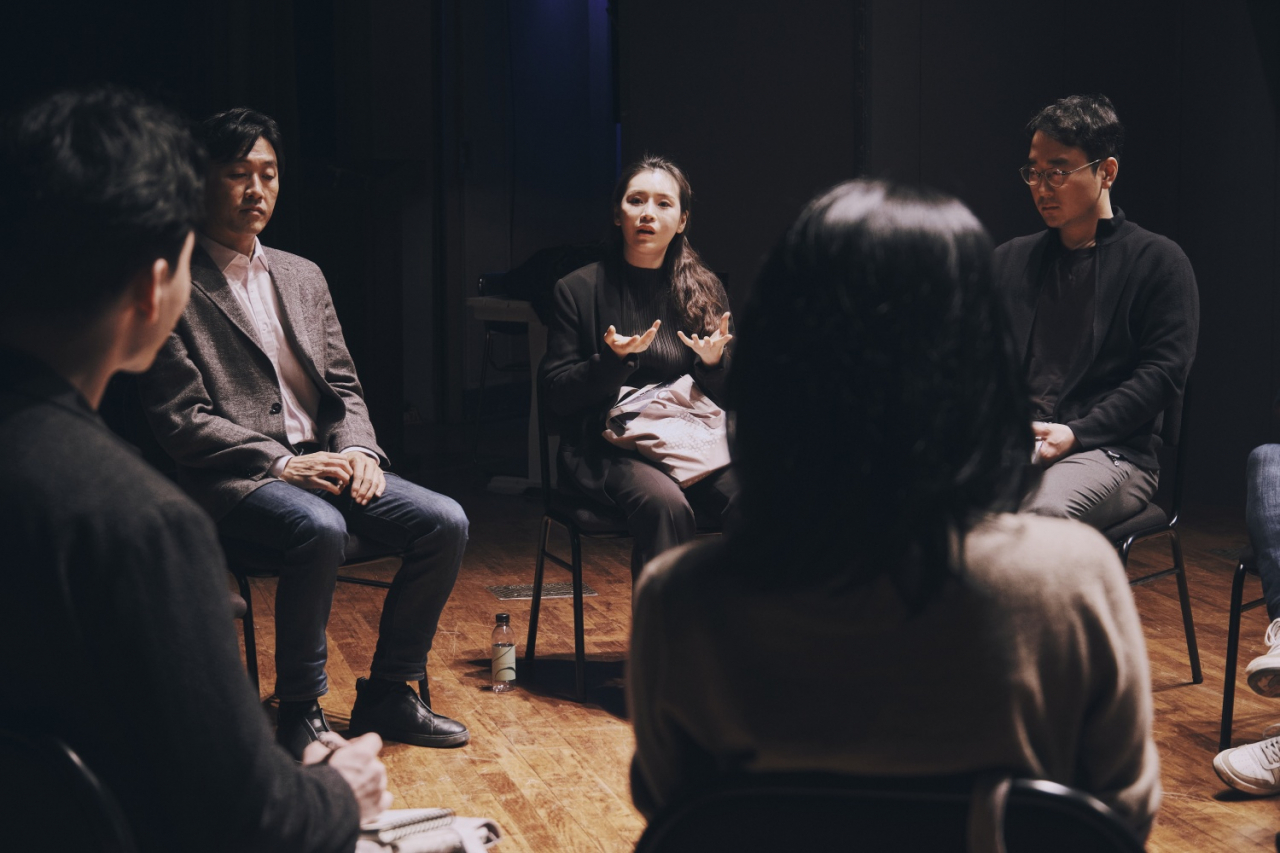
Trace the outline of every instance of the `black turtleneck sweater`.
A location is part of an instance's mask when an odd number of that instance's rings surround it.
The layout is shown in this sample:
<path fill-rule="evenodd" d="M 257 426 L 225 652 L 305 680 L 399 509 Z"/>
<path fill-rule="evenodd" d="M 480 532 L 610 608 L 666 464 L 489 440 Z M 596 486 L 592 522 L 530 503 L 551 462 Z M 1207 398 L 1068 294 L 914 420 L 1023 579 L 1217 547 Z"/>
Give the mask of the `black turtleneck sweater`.
<path fill-rule="evenodd" d="M 686 329 L 672 298 L 671 287 L 665 282 L 662 270 L 636 267 L 626 264 L 624 268 L 625 281 L 620 294 L 620 322 L 616 330 L 622 335 L 639 335 L 647 331 L 655 320 L 661 320 L 662 324 L 654 340 L 648 348 L 637 356 L 637 369 L 626 383 L 636 387 L 670 380 L 692 371 L 695 354 L 678 338 L 677 329 L 690 336 L 694 330 Z"/>

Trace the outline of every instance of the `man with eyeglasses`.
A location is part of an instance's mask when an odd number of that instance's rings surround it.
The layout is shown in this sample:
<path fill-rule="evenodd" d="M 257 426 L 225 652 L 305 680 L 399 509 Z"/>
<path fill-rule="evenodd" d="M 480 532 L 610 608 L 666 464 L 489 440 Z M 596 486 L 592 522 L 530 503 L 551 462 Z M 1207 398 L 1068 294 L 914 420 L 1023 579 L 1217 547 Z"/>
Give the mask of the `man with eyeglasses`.
<path fill-rule="evenodd" d="M 995 279 L 1006 300 L 1032 400 L 1036 450 L 1033 462 L 1043 468 L 1040 484 L 1022 500 L 1022 512 L 1076 518 L 1103 530 L 1140 512 L 1151 500 L 1157 488 L 1157 452 L 1163 412 L 1182 395 L 1195 352 L 1199 315 L 1198 292 L 1190 262 L 1174 242 L 1134 225 L 1111 200 L 1124 132 L 1111 101 L 1104 95 L 1078 95 L 1062 99 L 1038 112 L 1027 125 L 1031 151 L 1020 173 L 1048 230 L 1001 244 L 995 251 Z"/>

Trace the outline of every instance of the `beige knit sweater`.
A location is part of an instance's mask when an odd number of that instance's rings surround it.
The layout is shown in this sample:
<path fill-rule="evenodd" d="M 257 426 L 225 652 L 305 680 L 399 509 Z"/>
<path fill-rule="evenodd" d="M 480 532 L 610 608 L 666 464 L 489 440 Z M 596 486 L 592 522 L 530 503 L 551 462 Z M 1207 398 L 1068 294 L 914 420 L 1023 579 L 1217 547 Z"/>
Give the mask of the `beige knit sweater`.
<path fill-rule="evenodd" d="M 736 578 L 722 539 L 676 549 L 648 564 L 636 590 L 628 692 L 637 745 L 632 767 L 633 799 L 650 818 L 686 785 L 723 771 L 816 770 L 868 775 L 929 775 L 1000 768 L 1085 789 L 1113 807 L 1145 836 L 1160 800 L 1157 750 L 1151 736 L 1152 704 L 1145 645 L 1129 587 L 1115 551 L 1097 531 L 1074 521 L 1002 514 L 988 519 L 967 535 L 965 579 L 919 614 L 909 617 L 887 583 L 844 593 L 790 590 L 787 565 L 776 566 L 777 582 L 766 590 L 750 589 Z"/>

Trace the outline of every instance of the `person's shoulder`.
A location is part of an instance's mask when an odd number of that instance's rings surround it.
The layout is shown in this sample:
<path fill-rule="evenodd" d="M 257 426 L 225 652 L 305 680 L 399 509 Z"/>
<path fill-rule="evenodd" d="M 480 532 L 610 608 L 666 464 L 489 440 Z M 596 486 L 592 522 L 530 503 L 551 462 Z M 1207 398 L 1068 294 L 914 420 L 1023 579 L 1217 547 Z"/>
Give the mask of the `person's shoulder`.
<path fill-rule="evenodd" d="M 1175 241 L 1164 235 L 1149 230 L 1127 219 L 1117 228 L 1116 242 L 1147 250 L 1154 250 L 1174 257 L 1185 258 L 1185 253 Z"/>
<path fill-rule="evenodd" d="M 560 278 L 559 282 L 571 289 L 577 289 L 583 287 L 593 287 L 606 276 L 604 261 L 595 261 L 582 266 L 568 273 Z"/>
<path fill-rule="evenodd" d="M 65 519 L 69 525 L 76 520 L 90 520 L 94 527 L 116 531 L 123 538 L 142 528 L 163 529 L 179 518 L 198 525 L 207 517 L 178 486 L 146 463 L 132 447 L 97 421 L 48 403 L 28 408 L 19 418 L 7 419 L 0 427 L 0 441 L 22 447 L 4 490 L 12 495 L 15 489 L 25 495 L 33 511 Z"/>
<path fill-rule="evenodd" d="M 1048 231 L 1042 230 L 1031 234 L 1015 237 L 1004 242 L 997 246 L 994 251 L 998 257 L 1026 252 L 1030 252 L 1038 243 L 1046 238 Z"/>
<path fill-rule="evenodd" d="M 267 258 L 269 267 L 274 271 L 287 271 L 300 275 L 317 276 L 323 279 L 323 273 L 318 265 L 305 257 L 263 245 L 263 251 Z"/>
<path fill-rule="evenodd" d="M 992 264 L 997 286 L 1010 286 L 1013 282 L 1024 278 L 1027 265 L 1037 248 L 1047 239 L 1048 230 L 1013 238 L 999 245 L 993 252 Z"/>
<path fill-rule="evenodd" d="M 654 596 L 665 597 L 671 594 L 674 598 L 685 599 L 685 594 L 671 591 L 702 582 L 716 573 L 724 566 L 726 558 L 726 537 L 716 537 L 688 543 L 668 550 L 646 564 L 637 582 L 634 594 L 637 600 Z"/>
<path fill-rule="evenodd" d="M 1027 514 L 997 514 L 988 517 L 971 530 L 965 540 L 965 569 L 976 578 L 1038 595 L 1073 594 L 1072 589 L 1099 583 L 1127 584 L 1115 547 L 1098 531 L 1080 521 Z M 1026 584 L 1027 578 L 1035 578 L 1036 584 Z"/>

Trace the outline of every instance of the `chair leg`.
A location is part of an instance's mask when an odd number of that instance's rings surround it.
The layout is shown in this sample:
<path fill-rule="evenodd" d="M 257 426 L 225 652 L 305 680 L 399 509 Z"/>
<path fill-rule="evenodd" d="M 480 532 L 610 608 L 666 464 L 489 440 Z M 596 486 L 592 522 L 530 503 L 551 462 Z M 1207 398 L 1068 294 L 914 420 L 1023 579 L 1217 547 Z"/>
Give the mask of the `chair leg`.
<path fill-rule="evenodd" d="M 246 667 L 256 695 L 260 697 L 260 683 L 256 647 L 256 638 L 253 617 L 253 609 L 250 584 L 248 579 L 245 575 L 235 574 L 241 597 L 246 601 L 246 611 L 242 623 L 246 656 Z"/>
<path fill-rule="evenodd" d="M 571 541 L 575 644 L 575 687 L 577 700 L 581 702 L 585 700 L 585 655 L 583 589 L 581 539 L 576 529 L 570 529 Z"/>
<path fill-rule="evenodd" d="M 537 554 L 528 632 L 526 643 L 525 659 L 530 665 L 534 660 L 544 576 L 545 562 L 551 521 L 549 517 L 544 516 L 542 521 Z"/>
<path fill-rule="evenodd" d="M 1175 526 L 1171 531 L 1171 546 L 1187 645 L 1192 674 L 1193 684 L 1203 683 L 1203 679 L 1192 612 L 1190 595 L 1185 573 L 1185 565 L 1178 531 Z"/>
<path fill-rule="evenodd" d="M 1239 561 L 1233 578 L 1228 623 L 1228 636 L 1224 676 L 1223 704 L 1219 745 L 1219 751 L 1230 748 L 1232 739 L 1233 718 L 1238 656 L 1239 639 L 1242 610 L 1243 588 L 1246 571 L 1244 561 Z"/>
<path fill-rule="evenodd" d="M 476 464 L 478 457 L 478 449 L 483 411 L 483 403 L 492 348 L 492 332 L 485 331 L 481 375 L 475 412 L 473 419 L 472 446 L 471 450 L 472 464 Z"/>
<path fill-rule="evenodd" d="M 1129 537 L 1121 546 L 1118 552 L 1122 565 L 1126 570 L 1130 552 L 1135 540 L 1133 537 Z"/>

